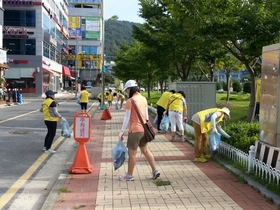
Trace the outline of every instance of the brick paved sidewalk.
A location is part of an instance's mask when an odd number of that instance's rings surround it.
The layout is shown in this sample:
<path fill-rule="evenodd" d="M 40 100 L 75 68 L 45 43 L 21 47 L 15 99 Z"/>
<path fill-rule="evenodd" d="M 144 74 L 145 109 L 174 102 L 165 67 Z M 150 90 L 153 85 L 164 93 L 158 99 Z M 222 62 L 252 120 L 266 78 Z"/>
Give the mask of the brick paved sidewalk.
<path fill-rule="evenodd" d="M 127 162 L 118 171 L 113 171 L 112 157 L 111 155 L 112 149 L 118 141 L 118 134 L 121 128 L 124 115 L 124 110 L 116 110 L 110 109 L 112 120 L 101 121 L 102 111 L 97 111 L 93 117 L 93 130 L 91 140 L 86 143 L 87 150 L 90 162 L 93 166 L 93 172 L 90 174 L 69 174 L 66 178 L 63 188 L 69 190 L 69 192 L 59 194 L 53 207 L 53 210 L 81 209 L 96 210 L 169 210 L 177 209 L 184 210 L 220 209 L 243 210 L 276 210 L 277 206 L 268 202 L 267 200 L 249 186 L 239 182 L 235 176 L 231 174 L 211 159 L 208 163 L 193 163 L 194 149 L 190 144 L 181 142 L 170 142 L 171 135 L 167 134 L 157 134 L 155 139 L 149 146 L 155 157 L 157 166 L 161 173 L 160 179 L 164 181 L 170 181 L 171 185 L 157 187 L 151 177 L 151 170 L 139 150 L 137 158 L 137 164 L 134 171 L 135 181 L 128 182 L 118 181 L 118 177 L 126 172 L 127 168 Z"/>

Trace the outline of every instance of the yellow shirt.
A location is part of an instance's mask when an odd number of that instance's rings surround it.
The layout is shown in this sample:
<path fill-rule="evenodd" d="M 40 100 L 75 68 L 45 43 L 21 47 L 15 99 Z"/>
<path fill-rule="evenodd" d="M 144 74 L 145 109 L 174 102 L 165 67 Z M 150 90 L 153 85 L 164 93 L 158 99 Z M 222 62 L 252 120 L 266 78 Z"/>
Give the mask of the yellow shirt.
<path fill-rule="evenodd" d="M 162 108 L 166 109 L 168 102 L 168 100 L 173 93 L 171 92 L 165 91 L 167 92 L 164 92 L 156 104 L 159 106 L 164 107 Z"/>
<path fill-rule="evenodd" d="M 42 104 L 42 109 L 44 117 L 44 120 L 47 121 L 58 121 L 59 119 L 59 117 L 55 116 L 54 112 L 51 111 L 54 109 L 50 108 L 50 106 L 54 101 L 54 100 L 50 98 L 46 98 Z"/>
<path fill-rule="evenodd" d="M 113 99 L 113 96 L 111 92 L 110 91 L 107 97 L 107 100 L 110 101 L 114 100 Z"/>
<path fill-rule="evenodd" d="M 81 93 L 80 98 L 80 102 L 83 103 L 88 103 L 89 101 L 88 92 L 86 90 L 82 90 Z"/>
<path fill-rule="evenodd" d="M 100 99 L 101 99 L 102 93 L 98 94 L 97 98 Z"/>
<path fill-rule="evenodd" d="M 201 111 L 197 113 L 199 117 L 200 121 L 201 131 L 201 133 L 205 133 L 212 129 L 211 118 L 212 114 L 219 111 L 223 114 L 220 117 L 216 118 L 216 124 L 223 120 L 223 116 L 224 118 L 224 113 L 222 109 L 216 108 L 211 108 L 209 109 L 208 109 Z"/>
<path fill-rule="evenodd" d="M 170 112 L 171 110 L 181 112 L 182 114 L 183 110 L 183 100 L 182 102 L 183 96 L 179 93 L 174 93 L 174 95 L 173 93 L 169 99 L 169 108 Z"/>

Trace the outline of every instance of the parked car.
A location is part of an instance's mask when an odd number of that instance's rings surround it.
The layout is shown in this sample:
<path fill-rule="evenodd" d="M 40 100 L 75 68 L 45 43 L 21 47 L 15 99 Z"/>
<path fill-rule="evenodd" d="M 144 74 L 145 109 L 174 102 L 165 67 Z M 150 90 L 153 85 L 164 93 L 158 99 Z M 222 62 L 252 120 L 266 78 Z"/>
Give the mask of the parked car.
<path fill-rule="evenodd" d="M 140 86 L 140 91 L 145 91 L 145 88 L 141 87 Z"/>

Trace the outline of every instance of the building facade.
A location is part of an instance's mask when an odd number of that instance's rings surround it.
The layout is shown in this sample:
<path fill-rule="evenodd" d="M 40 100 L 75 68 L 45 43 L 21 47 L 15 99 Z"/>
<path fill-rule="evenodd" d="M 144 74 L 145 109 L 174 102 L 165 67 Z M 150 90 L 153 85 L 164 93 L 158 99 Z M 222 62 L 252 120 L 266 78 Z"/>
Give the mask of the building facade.
<path fill-rule="evenodd" d="M 102 54 L 102 20 L 102 0 L 68 0 L 69 6 L 69 17 L 68 15 L 69 23 L 68 27 L 69 37 L 69 48 L 70 46 L 69 55 L 64 56 L 66 57 L 63 60 L 67 62 L 70 69 L 71 74 L 76 80 L 76 84 L 80 84 L 86 86 L 100 86 L 100 73 L 102 62 L 101 54 Z"/>
<path fill-rule="evenodd" d="M 20 89 L 24 94 L 41 95 L 47 90 L 50 89 L 57 91 L 67 88 L 71 83 L 71 74 L 67 65 L 63 65 L 62 56 L 69 54 L 68 39 L 69 39 L 68 30 L 68 2 L 63 0 L 11 0 L 3 0 L 4 15 L 3 34 L 3 46 L 7 51 L 7 59 L 10 69 L 5 72 L 6 84 L 7 88 L 15 88 Z"/>
<path fill-rule="evenodd" d="M 4 85 L 4 80 L 5 82 L 3 75 L 4 77 L 4 71 L 8 69 L 10 67 L 7 64 L 7 50 L 3 48 L 3 25 L 4 21 L 3 4 L 2 0 L 0 0 L 0 33 L 0 85 L 2 89 L 2 85 Z"/>

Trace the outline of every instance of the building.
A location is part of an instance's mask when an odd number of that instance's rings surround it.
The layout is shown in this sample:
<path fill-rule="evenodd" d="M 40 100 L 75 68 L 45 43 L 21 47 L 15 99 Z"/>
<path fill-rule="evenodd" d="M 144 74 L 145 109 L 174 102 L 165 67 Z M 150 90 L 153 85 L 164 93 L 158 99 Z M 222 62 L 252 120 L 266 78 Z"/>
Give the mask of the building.
<path fill-rule="evenodd" d="M 63 0 L 3 0 L 4 15 L 3 36 L 3 46 L 7 51 L 7 59 L 10 69 L 5 72 L 6 84 L 7 88 L 11 89 L 16 88 L 20 89 L 23 93 L 40 96 L 48 89 L 52 89 L 56 91 L 67 88 L 71 82 L 71 74 L 67 65 L 62 63 L 62 57 L 69 53 L 68 41 L 69 37 L 68 32 L 68 2 Z"/>
<path fill-rule="evenodd" d="M 3 3 L 4 2 L 0 1 L 0 33 L 0 86 L 2 87 L 3 84 L 2 84 L 4 80 L 2 79 L 4 75 L 4 71 L 8 69 L 10 67 L 7 64 L 7 53 L 6 49 L 3 49 L 3 17 L 4 19 L 3 12 Z"/>
<path fill-rule="evenodd" d="M 63 60 L 68 61 L 68 66 L 70 67 L 71 75 L 76 78 L 76 84 L 78 83 L 85 86 L 100 86 L 100 72 L 102 64 L 102 60 L 101 56 L 102 52 L 102 26 L 103 28 L 102 20 L 102 0 L 69 0 L 69 17 L 68 15 L 69 23 L 68 31 L 69 33 L 69 55 L 65 56 Z"/>

